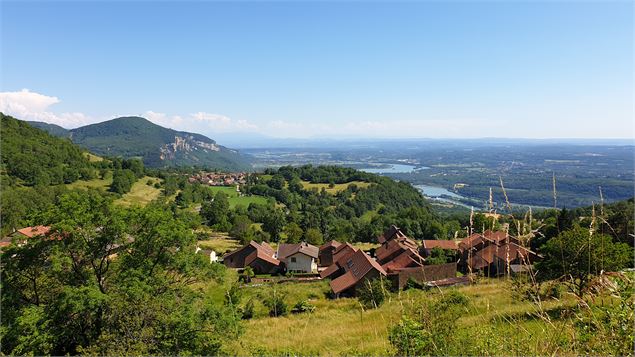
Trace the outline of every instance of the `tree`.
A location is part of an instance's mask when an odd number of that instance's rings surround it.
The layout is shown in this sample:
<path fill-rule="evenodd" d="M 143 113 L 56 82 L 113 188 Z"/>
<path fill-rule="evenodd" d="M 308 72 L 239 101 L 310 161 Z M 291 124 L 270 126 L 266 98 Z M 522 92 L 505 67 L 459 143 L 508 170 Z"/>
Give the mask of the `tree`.
<path fill-rule="evenodd" d="M 539 251 L 544 255 L 544 259 L 536 264 L 538 279 L 545 280 L 564 278 L 563 280 L 570 290 L 578 296 L 583 296 L 591 278 L 603 271 L 616 271 L 628 267 L 632 262 L 633 249 L 623 243 L 614 243 L 609 235 L 597 234 L 590 234 L 589 230 L 576 225 L 569 230 L 563 232 L 556 237 L 550 240 Z"/>
<path fill-rule="evenodd" d="M 280 190 L 284 187 L 285 181 L 284 177 L 279 174 L 275 174 L 267 183 L 267 185 L 272 188 Z"/>
<path fill-rule="evenodd" d="M 230 231 L 230 235 L 241 241 L 242 244 L 247 244 L 251 239 L 249 234 L 249 229 L 253 222 L 245 215 L 239 215 L 234 218 L 234 221 L 232 227 Z"/>
<path fill-rule="evenodd" d="M 308 228 L 305 234 L 305 241 L 310 244 L 317 245 L 321 245 L 323 242 L 323 236 L 321 232 L 317 229 L 313 228 Z"/>
<path fill-rule="evenodd" d="M 229 203 L 227 195 L 220 190 L 216 195 L 213 200 L 203 203 L 200 214 L 206 220 L 207 224 L 211 226 L 215 226 L 220 230 L 228 230 L 229 228 L 228 218 L 229 208 Z"/>
<path fill-rule="evenodd" d="M 282 210 L 277 208 L 274 208 L 267 213 L 263 218 L 263 225 L 262 227 L 264 231 L 269 233 L 272 240 L 276 242 L 279 241 L 280 235 L 282 231 L 285 224 L 285 216 Z"/>
<path fill-rule="evenodd" d="M 300 226 L 296 223 L 295 222 L 291 222 L 285 226 L 284 231 L 287 237 L 286 240 L 287 243 L 296 243 L 300 242 L 304 233 Z"/>
<path fill-rule="evenodd" d="M 168 207 L 152 204 L 144 208 L 125 209 L 112 204 L 111 200 L 94 191 L 66 193 L 42 217 L 42 222 L 53 226 L 52 239 L 32 239 L 22 246 L 12 246 L 4 251 L 1 281 L 2 326 L 3 340 L 1 351 L 6 354 L 69 355 L 84 354 L 116 355 L 143 354 L 188 354 L 215 355 L 228 338 L 236 338 L 241 332 L 239 317 L 226 306 L 214 304 L 191 285 L 214 279 L 218 271 L 192 253 L 196 243 L 190 228 L 180 222 Z"/>

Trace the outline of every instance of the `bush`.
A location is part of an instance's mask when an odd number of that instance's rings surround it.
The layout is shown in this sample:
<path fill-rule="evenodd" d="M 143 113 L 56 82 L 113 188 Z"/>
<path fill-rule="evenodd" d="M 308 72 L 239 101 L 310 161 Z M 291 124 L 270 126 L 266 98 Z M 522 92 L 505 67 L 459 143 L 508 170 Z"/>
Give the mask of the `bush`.
<path fill-rule="evenodd" d="M 417 320 L 406 316 L 402 317 L 400 323 L 392 327 L 389 332 L 389 340 L 391 344 L 397 351 L 397 355 L 404 356 L 429 355 L 442 355 L 457 354 L 450 350 L 453 346 L 457 325 L 456 321 L 462 314 L 461 310 L 469 301 L 465 295 L 455 290 L 449 290 L 440 297 L 425 303 L 416 309 Z"/>
<path fill-rule="evenodd" d="M 255 308 L 254 303 L 252 299 L 250 299 L 243 308 L 242 319 L 247 320 L 253 318 Z"/>
<path fill-rule="evenodd" d="M 284 295 L 278 293 L 274 290 L 272 294 L 268 297 L 264 299 L 263 303 L 269 310 L 269 316 L 271 317 L 286 316 L 288 313 L 288 307 L 284 300 Z"/>
<path fill-rule="evenodd" d="M 378 279 L 366 279 L 363 283 L 361 288 L 357 290 L 358 295 L 358 299 L 361 304 L 366 308 L 376 308 L 380 306 L 384 301 L 389 294 L 385 281 L 382 277 Z"/>
<path fill-rule="evenodd" d="M 291 311 L 294 314 L 307 312 L 311 312 L 315 311 L 316 306 L 310 303 L 306 300 L 301 300 L 303 301 L 298 302 Z"/>

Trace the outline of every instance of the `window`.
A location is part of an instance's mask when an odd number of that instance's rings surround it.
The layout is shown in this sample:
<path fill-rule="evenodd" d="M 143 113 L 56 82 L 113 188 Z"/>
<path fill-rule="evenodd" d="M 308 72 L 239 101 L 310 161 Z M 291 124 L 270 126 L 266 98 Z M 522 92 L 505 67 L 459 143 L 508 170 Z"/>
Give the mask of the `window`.
<path fill-rule="evenodd" d="M 294 263 L 296 262 L 296 257 L 291 257 L 291 262 Z"/>

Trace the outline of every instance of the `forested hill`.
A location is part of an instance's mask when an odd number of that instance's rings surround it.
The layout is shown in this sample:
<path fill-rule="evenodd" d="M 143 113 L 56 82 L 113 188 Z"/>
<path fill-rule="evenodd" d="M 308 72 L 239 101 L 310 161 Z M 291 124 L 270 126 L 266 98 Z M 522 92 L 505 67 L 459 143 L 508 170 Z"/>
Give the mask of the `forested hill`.
<path fill-rule="evenodd" d="M 121 156 L 125 158 L 138 157 L 143 158 L 144 164 L 151 167 L 182 166 L 197 166 L 227 170 L 244 170 L 249 168 L 249 160 L 236 151 L 217 144 L 215 141 L 203 135 L 165 128 L 155 124 L 142 117 L 122 117 L 99 123 L 93 124 L 70 130 L 65 133 L 63 128 L 44 123 L 33 123 L 54 135 L 61 136 L 68 136 L 75 143 L 99 155 L 110 156 Z"/>
<path fill-rule="evenodd" d="M 67 183 L 75 181 L 84 175 L 91 171 L 89 161 L 80 148 L 75 145 L 69 140 L 56 137 L 42 130 L 33 127 L 25 122 L 0 113 L 1 126 L 1 150 L 2 174 L 5 184 L 40 185 L 45 185 Z"/>
<path fill-rule="evenodd" d="M 51 135 L 63 138 L 70 138 L 70 131 L 58 125 L 43 122 L 33 121 L 27 121 L 28 124 L 36 128 L 46 131 Z"/>

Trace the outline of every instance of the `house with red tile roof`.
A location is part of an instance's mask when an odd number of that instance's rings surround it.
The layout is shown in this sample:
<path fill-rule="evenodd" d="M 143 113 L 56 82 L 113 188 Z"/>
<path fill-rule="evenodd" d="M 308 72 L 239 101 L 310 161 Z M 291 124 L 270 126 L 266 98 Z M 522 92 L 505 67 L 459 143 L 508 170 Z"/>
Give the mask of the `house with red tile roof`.
<path fill-rule="evenodd" d="M 303 273 L 310 273 L 317 272 L 317 261 L 319 253 L 319 247 L 311 245 L 305 242 L 294 244 L 289 244 L 285 243 L 279 244 L 276 256 L 276 258 L 284 264 L 285 270 L 288 272 Z"/>
<path fill-rule="evenodd" d="M 223 258 L 223 263 L 228 267 L 241 269 L 249 266 L 258 274 L 270 274 L 277 273 L 281 270 L 281 265 L 279 260 L 275 258 L 275 251 L 265 242 L 259 243 L 252 241 L 245 246 L 227 254 Z"/>
<path fill-rule="evenodd" d="M 319 253 L 318 266 L 323 267 L 327 267 L 333 264 L 333 254 L 336 249 L 343 244 L 333 240 L 332 240 L 322 245 L 319 249 Z"/>
<path fill-rule="evenodd" d="M 503 275 L 507 272 L 509 267 L 513 265 L 518 266 L 525 266 L 533 264 L 540 256 L 534 252 L 515 243 L 511 242 L 500 245 L 491 244 L 469 256 L 466 262 L 468 268 L 470 268 L 473 272 L 478 271 L 482 271 L 485 276 L 494 276 Z"/>
<path fill-rule="evenodd" d="M 418 267 L 423 266 L 425 259 L 419 253 L 419 248 L 416 242 L 409 238 L 394 225 L 381 236 L 384 237 L 382 245 L 375 251 L 376 260 L 389 274 L 394 273 L 401 269 L 412 267 Z"/>
<path fill-rule="evenodd" d="M 326 269 L 320 272 L 321 279 L 328 278 L 334 279 L 345 273 L 344 265 L 347 259 L 359 250 L 351 245 L 350 243 L 346 243 L 338 246 L 334 251 L 332 255 L 333 264 L 329 265 Z"/>
<path fill-rule="evenodd" d="M 330 286 L 333 292 L 337 296 L 351 296 L 355 295 L 355 291 L 367 280 L 377 278 L 388 275 L 385 271 L 376 261 L 361 250 L 358 250 L 344 260 L 342 266 L 344 270 L 344 274 L 330 281 Z"/>
<path fill-rule="evenodd" d="M 17 230 L 14 234 L 15 238 L 19 238 L 20 235 L 25 237 L 28 238 L 32 238 L 36 236 L 42 236 L 47 235 L 50 231 L 51 227 L 47 226 L 39 225 L 40 226 L 27 227 Z"/>
<path fill-rule="evenodd" d="M 392 239 L 399 238 L 407 238 L 407 237 L 397 226 L 393 225 L 391 225 L 384 233 L 377 238 L 378 242 L 378 243 L 383 244 L 383 243 Z"/>

